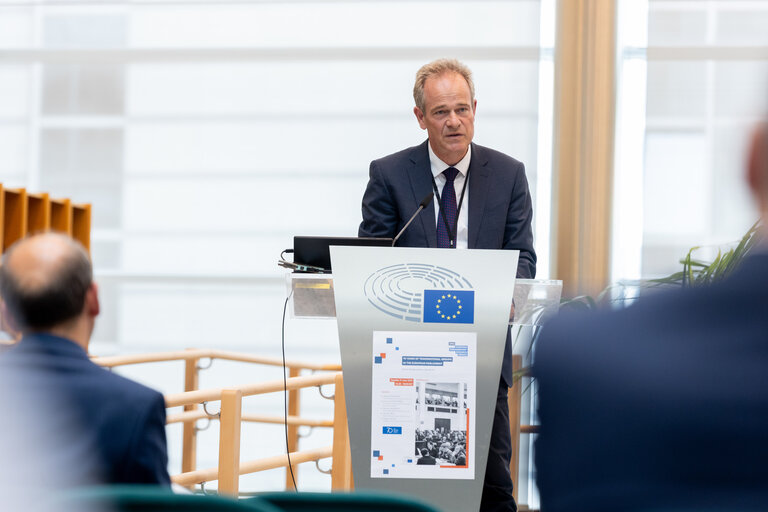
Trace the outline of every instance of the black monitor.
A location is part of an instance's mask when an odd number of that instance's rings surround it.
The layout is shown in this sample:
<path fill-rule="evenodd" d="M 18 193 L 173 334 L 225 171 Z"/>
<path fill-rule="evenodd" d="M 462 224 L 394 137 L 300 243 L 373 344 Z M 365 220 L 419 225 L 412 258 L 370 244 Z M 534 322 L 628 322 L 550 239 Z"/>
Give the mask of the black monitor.
<path fill-rule="evenodd" d="M 386 238 L 333 237 L 322 236 L 294 236 L 293 255 L 293 261 L 298 264 L 324 269 L 324 272 L 330 273 L 332 268 L 331 264 L 329 247 L 333 245 L 338 246 L 375 246 L 388 247 L 392 245 L 392 238 Z"/>

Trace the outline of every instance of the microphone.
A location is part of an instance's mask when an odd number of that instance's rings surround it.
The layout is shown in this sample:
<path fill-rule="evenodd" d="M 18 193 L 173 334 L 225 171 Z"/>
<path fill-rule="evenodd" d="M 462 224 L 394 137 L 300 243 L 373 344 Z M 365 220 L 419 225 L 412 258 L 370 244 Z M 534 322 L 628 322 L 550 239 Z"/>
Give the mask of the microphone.
<path fill-rule="evenodd" d="M 400 237 L 405 231 L 422 210 L 428 206 L 432 201 L 434 196 L 434 192 L 429 192 L 429 194 L 424 197 L 420 203 L 418 208 L 416 211 L 405 225 L 395 237 L 392 243 L 393 248 Z"/>

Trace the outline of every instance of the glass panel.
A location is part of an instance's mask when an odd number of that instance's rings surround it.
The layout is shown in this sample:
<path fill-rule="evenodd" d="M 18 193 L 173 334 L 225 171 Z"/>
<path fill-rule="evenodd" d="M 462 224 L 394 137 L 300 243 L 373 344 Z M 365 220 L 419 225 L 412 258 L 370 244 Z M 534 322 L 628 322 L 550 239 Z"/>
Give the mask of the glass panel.
<path fill-rule="evenodd" d="M 126 142 L 127 152 L 126 165 L 130 173 L 170 172 L 183 174 L 191 172 L 222 172 L 253 173 L 283 171 L 311 172 L 319 175 L 323 173 L 346 173 L 366 176 L 369 163 L 373 159 L 421 142 L 425 139 L 411 112 L 404 112 L 402 116 L 392 117 L 361 116 L 357 117 L 327 116 L 295 118 L 279 117 L 238 122 L 180 123 L 136 123 L 129 127 Z"/>
<path fill-rule="evenodd" d="M 62 180 L 71 179 L 107 181 L 113 182 L 121 176 L 123 157 L 123 129 L 101 128 L 66 129 L 52 128 L 42 131 L 40 143 L 40 168 L 43 179 L 53 179 Z"/>
<path fill-rule="evenodd" d="M 762 9 L 726 10 L 720 11 L 717 16 L 717 23 L 716 44 L 747 46 L 768 45 L 768 13 L 767 6 L 763 3 Z"/>
<path fill-rule="evenodd" d="M 236 180 L 197 179 L 188 181 L 162 180 L 134 180 L 126 185 L 125 229 L 148 232 L 169 230 L 189 233 L 192 238 L 195 231 L 213 231 L 226 232 L 252 230 L 293 234 L 297 231 L 339 231 L 354 234 L 360 221 L 360 202 L 368 175 L 362 175 L 357 178 L 325 177 L 321 180 L 305 178 L 276 178 L 268 179 L 252 178 Z"/>
<path fill-rule="evenodd" d="M 675 116 L 704 116 L 706 112 L 706 91 L 707 83 L 706 62 L 685 62 L 677 61 L 665 62 L 649 61 L 647 70 L 647 115 L 668 117 Z"/>
<path fill-rule="evenodd" d="M 123 113 L 125 100 L 124 83 L 124 67 L 119 65 L 55 65 L 51 64 L 43 66 L 43 113 L 47 115 L 111 115 Z"/>
<path fill-rule="evenodd" d="M 127 21 L 125 15 L 106 15 L 88 14 L 82 15 L 65 14 L 61 15 L 48 15 L 44 17 L 43 22 L 44 46 L 51 48 L 93 48 L 116 47 L 124 46 L 126 38 L 126 27 Z"/>
<path fill-rule="evenodd" d="M 32 44 L 33 38 L 33 20 L 32 9 L 28 8 L 3 7 L 0 8 L 0 48 L 13 49 L 28 47 Z"/>
<path fill-rule="evenodd" d="M 213 347 L 220 346 L 225 339 L 226 346 L 243 348 L 252 351 L 256 349 L 263 353 L 261 344 L 268 339 L 274 345 L 280 338 L 280 321 L 264 322 L 254 320 L 260 318 L 280 319 L 282 314 L 282 300 L 275 300 L 275 295 L 284 296 L 282 285 L 278 288 L 242 286 L 223 287 L 219 285 L 173 285 L 125 284 L 121 298 L 119 314 L 121 318 L 134 320 L 120 323 L 119 335 L 122 342 L 155 350 L 157 346 L 182 349 L 190 346 Z"/>
<path fill-rule="evenodd" d="M 719 62 L 715 64 L 715 80 L 714 84 L 715 106 L 715 113 L 719 116 L 744 116 L 755 118 L 762 116 L 768 106 L 768 75 L 765 62 L 736 61 L 738 62 Z"/>
<path fill-rule="evenodd" d="M 30 89 L 29 65 L 5 65 L 0 67 L 0 118 L 20 118 L 28 114 L 30 103 L 29 93 Z"/>
<path fill-rule="evenodd" d="M 708 178 L 708 162 L 705 133 L 647 132 L 646 137 L 646 161 L 643 188 L 645 192 L 643 208 L 644 214 L 644 231 L 646 235 L 660 235 L 673 237 L 681 233 L 686 233 L 688 237 L 701 237 L 707 230 L 710 220 L 710 186 Z"/>
<path fill-rule="evenodd" d="M 423 61 L 371 62 L 346 61 L 306 62 L 264 62 L 254 63 L 227 62 L 211 63 L 132 64 L 128 69 L 128 96 L 129 114 L 134 116 L 165 115 L 233 115 L 242 116 L 250 114 L 290 115 L 335 114 L 374 115 L 398 113 L 412 119 L 412 85 L 415 73 Z M 538 94 L 538 62 L 466 61 L 473 71 L 481 113 L 499 110 L 536 114 Z"/>
<path fill-rule="evenodd" d="M 751 123 L 731 124 L 723 123 L 715 126 L 712 150 L 713 194 L 711 201 L 714 209 L 714 215 L 712 221 L 712 235 L 715 243 L 724 243 L 740 238 L 758 218 L 757 210 L 753 206 L 753 199 L 745 181 L 745 175 L 747 163 L 747 154 L 752 132 L 754 127 Z"/>
<path fill-rule="evenodd" d="M 94 329 L 93 338 L 106 342 L 112 343 L 118 341 L 118 333 L 120 321 L 119 317 L 120 305 L 120 284 L 113 282 L 98 282 L 98 291 L 100 307 L 100 313 Z"/>
<path fill-rule="evenodd" d="M 28 160 L 27 154 L 28 148 L 28 137 L 25 128 L 20 126 L 6 126 L 0 125 L 0 172 L 4 175 L 11 173 L 16 173 L 27 170 Z"/>
<path fill-rule="evenodd" d="M 114 270 L 122 267 L 122 245 L 121 241 L 113 240 L 102 240 L 96 239 L 91 241 L 91 256 L 94 267 L 102 270 L 109 269 Z"/>
<path fill-rule="evenodd" d="M 684 10 L 686 11 L 653 10 L 649 11 L 649 23 L 648 46 L 684 46 L 705 44 L 707 36 L 707 14 L 702 5 L 702 11 Z"/>
<path fill-rule="evenodd" d="M 202 274 L 211 275 L 251 275 L 279 277 L 285 272 L 276 265 L 282 250 L 293 247 L 293 237 L 286 234 L 272 234 L 253 231 L 228 234 L 196 233 L 193 237 L 176 234 L 150 235 L 130 235 L 125 238 L 122 257 L 124 271 L 142 273 L 160 273 L 188 275 Z M 340 235 L 354 236 L 356 233 L 340 230 L 312 230 L 302 227 L 296 229 L 295 233 L 326 235 L 334 232 Z"/>

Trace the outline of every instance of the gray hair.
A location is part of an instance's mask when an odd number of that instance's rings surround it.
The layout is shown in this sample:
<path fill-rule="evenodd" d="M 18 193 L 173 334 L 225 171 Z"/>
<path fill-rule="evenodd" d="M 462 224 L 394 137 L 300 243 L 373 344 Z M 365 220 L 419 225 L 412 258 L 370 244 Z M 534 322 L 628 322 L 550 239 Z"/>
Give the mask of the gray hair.
<path fill-rule="evenodd" d="M 425 107 L 424 102 L 424 88 L 426 80 L 431 77 L 441 75 L 448 72 L 453 72 L 462 76 L 469 86 L 471 99 L 474 103 L 475 95 L 475 90 L 471 71 L 466 65 L 455 59 L 450 59 L 444 58 L 436 60 L 424 65 L 418 70 L 413 90 L 413 95 L 416 106 L 423 112 Z"/>

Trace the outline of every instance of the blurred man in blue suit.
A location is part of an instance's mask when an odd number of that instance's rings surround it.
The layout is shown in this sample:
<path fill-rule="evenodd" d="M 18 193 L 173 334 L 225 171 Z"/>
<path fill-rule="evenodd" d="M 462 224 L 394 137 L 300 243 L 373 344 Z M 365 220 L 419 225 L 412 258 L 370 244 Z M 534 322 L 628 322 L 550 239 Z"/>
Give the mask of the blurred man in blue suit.
<path fill-rule="evenodd" d="M 48 488 L 50 475 L 55 475 L 56 487 L 106 483 L 153 483 L 170 485 L 167 464 L 164 398 L 158 392 L 105 370 L 90 361 L 86 351 L 100 307 L 89 256 L 80 244 L 65 235 L 46 233 L 19 241 L 5 253 L 0 268 L 0 290 L 4 318 L 23 335 L 19 343 L 0 354 L 1 402 L 6 409 L 0 422 L 1 435 L 14 431 L 14 440 L 6 439 L 0 452 L 0 473 L 32 488 Z M 8 459 L 19 445 L 30 448 L 22 459 Z"/>
<path fill-rule="evenodd" d="M 708 288 L 690 288 L 646 297 L 624 310 L 570 318 L 563 315 L 544 328 L 536 349 L 534 373 L 538 380 L 541 432 L 536 443 L 537 480 L 543 511 L 710 510 L 768 510 L 768 268 L 768 247 L 757 245 L 730 277 Z M 748 169 L 748 181 L 765 219 L 768 214 L 768 131 L 763 124 L 753 138 Z"/>

